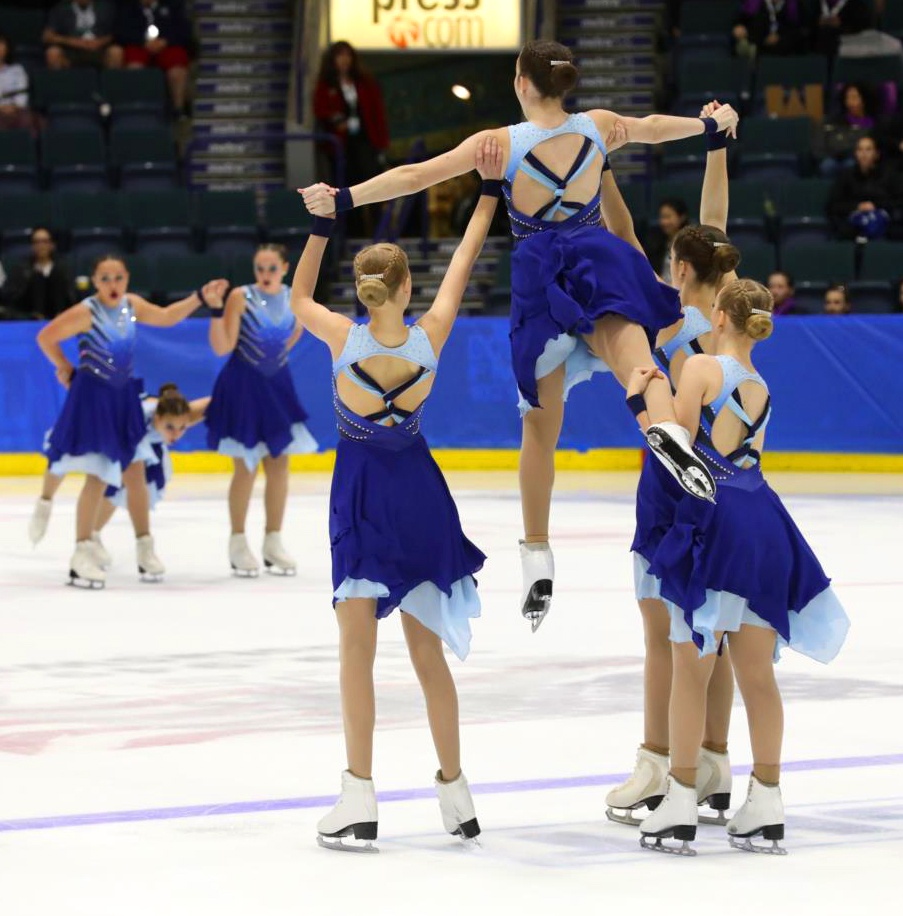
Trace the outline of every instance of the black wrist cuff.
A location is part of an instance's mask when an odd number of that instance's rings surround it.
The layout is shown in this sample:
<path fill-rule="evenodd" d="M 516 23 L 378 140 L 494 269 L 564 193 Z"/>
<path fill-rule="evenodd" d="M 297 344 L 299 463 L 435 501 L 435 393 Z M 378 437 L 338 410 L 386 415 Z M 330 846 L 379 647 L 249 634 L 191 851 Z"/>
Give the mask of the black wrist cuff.
<path fill-rule="evenodd" d="M 626 398 L 626 404 L 635 417 L 639 417 L 642 413 L 647 411 L 647 407 L 643 394 L 636 394 Z"/>
<path fill-rule="evenodd" d="M 716 151 L 727 147 L 727 136 L 726 132 L 718 132 L 720 133 L 706 134 L 707 148 L 708 152 Z"/>
<path fill-rule="evenodd" d="M 701 120 L 704 126 L 704 132 L 707 134 L 713 134 L 717 133 L 719 129 L 717 121 L 711 117 L 700 117 L 699 120 Z"/>
<path fill-rule="evenodd" d="M 336 212 L 343 212 L 354 209 L 355 205 L 349 188 L 339 188 L 334 199 Z"/>
<path fill-rule="evenodd" d="M 312 235 L 327 238 L 331 236 L 336 220 L 331 218 L 320 216 L 316 216 L 309 234 Z"/>
<path fill-rule="evenodd" d="M 481 193 L 480 191 L 481 196 L 489 196 L 497 198 L 501 195 L 502 191 L 503 179 L 484 179 L 482 182 Z"/>

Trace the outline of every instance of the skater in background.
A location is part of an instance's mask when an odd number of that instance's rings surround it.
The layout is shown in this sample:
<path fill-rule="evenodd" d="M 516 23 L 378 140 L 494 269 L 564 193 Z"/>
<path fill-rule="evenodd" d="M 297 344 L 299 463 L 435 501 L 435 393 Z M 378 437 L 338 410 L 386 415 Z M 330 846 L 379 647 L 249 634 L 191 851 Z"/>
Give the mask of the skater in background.
<path fill-rule="evenodd" d="M 646 118 L 623 118 L 607 110 L 567 115 L 562 103 L 579 78 L 571 50 L 553 41 L 532 41 L 522 49 L 516 65 L 515 90 L 527 120 L 517 125 L 473 135 L 452 151 L 425 162 L 403 165 L 352 188 L 336 189 L 318 185 L 303 192 L 310 212 L 322 215 L 419 191 L 470 170 L 475 148 L 484 137 L 493 137 L 501 145 L 506 163 L 506 197 L 513 233 L 511 334 L 512 358 L 524 415 L 520 478 L 525 537 L 521 543 L 523 578 L 521 610 L 535 631 L 549 610 L 555 567 L 549 541 L 549 519 L 554 476 L 554 457 L 563 421 L 564 401 L 571 387 L 598 371 L 611 371 L 625 386 L 633 367 L 651 362 L 651 344 L 657 332 L 680 318 L 676 293 L 658 282 L 645 257 L 601 227 L 599 192 L 602 169 L 607 153 L 626 142 L 658 143 L 710 132 L 735 131 L 738 118 L 728 105 L 705 119 L 653 115 Z M 683 486 L 700 498 L 712 498 L 715 485 L 703 464 L 693 455 L 687 435 L 674 421 L 673 397 L 665 379 L 650 382 L 650 408 L 655 421 L 648 431 L 648 442 Z M 619 123 L 625 138 L 612 138 Z"/>
<path fill-rule="evenodd" d="M 165 488 L 172 475 L 172 465 L 168 448 L 179 440 L 188 429 L 202 421 L 209 401 L 209 397 L 188 401 L 175 384 L 168 383 L 161 386 L 157 397 L 142 397 L 142 407 L 146 422 L 146 435 L 138 450 L 143 453 L 152 452 L 154 457 L 145 459 L 145 475 L 151 510 L 162 499 Z M 126 493 L 123 487 L 107 486 L 91 536 L 98 565 L 105 569 L 110 567 L 112 560 L 101 539 L 101 532 L 119 507 L 126 505 Z M 64 478 L 53 474 L 49 470 L 44 474 L 41 496 L 36 503 L 29 526 L 29 538 L 35 546 L 44 538 L 49 522 L 54 498 Z"/>
<path fill-rule="evenodd" d="M 704 732 L 707 687 L 727 633 L 734 669 L 747 712 L 754 763 L 746 801 L 726 826 L 732 845 L 752 851 L 783 852 L 784 816 L 779 784 L 783 725 L 782 705 L 772 663 L 785 645 L 825 663 L 835 657 L 845 638 L 850 623 L 813 552 L 761 474 L 760 459 L 771 408 L 767 385 L 750 360 L 754 344 L 771 335 L 773 300 L 766 288 L 752 280 L 733 280 L 721 290 L 712 313 L 713 355 L 692 355 L 682 370 L 676 401 L 678 419 L 694 435 L 694 447 L 720 481 L 717 505 L 689 499 L 682 493 L 654 493 L 661 481 L 651 476 L 643 479 L 639 498 L 671 499 L 671 522 L 635 547 L 643 575 L 655 586 L 670 615 L 674 673 L 670 704 L 671 767 L 663 800 L 641 824 L 641 845 L 690 855 L 698 823 L 697 765 Z M 628 405 L 644 428 L 648 423 L 643 394 L 658 369 L 650 366 L 636 369 L 628 387 Z M 773 844 L 769 847 L 755 846 L 751 839 L 760 835 Z M 683 842 L 680 847 L 665 846 L 661 840 L 672 837 Z"/>
<path fill-rule="evenodd" d="M 208 447 L 233 459 L 234 470 L 228 497 L 231 532 L 228 555 L 234 574 L 247 577 L 258 576 L 259 564 L 248 543 L 245 528 L 254 482 L 260 463 L 263 467 L 266 480 L 264 495 L 265 529 L 262 554 L 267 571 L 294 576 L 297 564 L 283 546 L 281 534 L 288 495 L 289 454 L 316 452 L 317 444 L 304 424 L 308 416 L 299 401 L 288 365 L 288 355 L 302 334 L 303 327 L 292 312 L 289 289 L 283 282 L 289 266 L 283 245 L 260 245 L 253 259 L 255 283 L 232 289 L 223 312 L 211 312 L 209 340 L 215 354 L 232 354 L 216 379 L 206 418 Z"/>
<path fill-rule="evenodd" d="M 143 462 L 154 459 L 146 440 L 146 422 L 140 400 L 142 382 L 133 375 L 136 323 L 169 328 L 186 318 L 201 305 L 222 309 L 222 298 L 229 284 L 224 280 L 211 281 L 200 290 L 164 308 L 128 291 L 129 275 L 125 261 L 118 254 L 98 257 L 91 276 L 96 293 L 62 313 L 39 332 L 37 342 L 56 370 L 57 379 L 69 390 L 63 408 L 50 436 L 47 449 L 50 473 L 58 477 L 77 470 L 86 476 L 76 509 L 76 547 L 70 563 L 70 583 L 83 587 L 100 588 L 105 585 L 105 573 L 97 561 L 93 535 L 105 487 L 126 487 L 128 508 L 136 534 L 139 574 L 158 578 L 166 570 L 156 554 L 150 533 L 149 502 Z M 79 365 L 74 368 L 61 348 L 61 342 L 79 336 Z"/>
<path fill-rule="evenodd" d="M 425 697 L 430 727 L 440 765 L 435 781 L 445 830 L 470 841 L 481 832 L 461 764 L 457 692 L 443 653 L 442 641 L 463 660 L 471 645 L 470 620 L 481 614 L 474 576 L 486 558 L 464 535 L 454 501 L 421 433 L 421 418 L 441 354 L 494 215 L 501 186 L 501 153 L 495 140 L 488 139 L 475 150 L 476 166 L 483 180 L 483 192 L 429 311 L 411 327 L 403 322 L 413 287 L 406 254 L 395 245 L 377 244 L 364 249 L 355 257 L 354 272 L 358 295 L 368 312 L 369 320 L 361 326 L 315 302 L 312 297 L 332 219 L 318 217 L 295 274 L 292 302 L 304 325 L 330 348 L 333 360 L 334 400 L 340 436 L 330 500 L 334 603 L 340 631 L 340 676 L 347 759 L 339 802 L 318 824 L 320 845 L 348 848 L 343 836 L 371 843 L 377 836 L 377 805 L 372 773 L 375 698 L 373 673 L 378 621 L 399 607 L 410 656 Z"/>

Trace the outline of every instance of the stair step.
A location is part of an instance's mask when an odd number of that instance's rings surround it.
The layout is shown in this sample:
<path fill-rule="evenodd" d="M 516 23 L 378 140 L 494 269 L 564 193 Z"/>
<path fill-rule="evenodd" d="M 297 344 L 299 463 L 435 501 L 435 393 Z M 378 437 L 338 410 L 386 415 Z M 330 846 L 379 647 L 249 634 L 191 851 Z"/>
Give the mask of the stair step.
<path fill-rule="evenodd" d="M 287 14 L 287 5 L 286 0 L 195 0 L 193 7 L 194 15 L 197 19 L 211 16 L 222 17 L 242 17 L 251 16 L 258 17 L 277 16 L 285 18 Z"/>
<path fill-rule="evenodd" d="M 231 79 L 203 78 L 197 79 L 196 90 L 198 96 L 206 101 L 210 101 L 219 98 L 243 98 L 279 95 L 283 99 L 287 96 L 288 80 L 280 77 L 275 79 L 259 78 L 235 78 Z"/>
<path fill-rule="evenodd" d="M 281 120 L 275 121 L 271 118 L 247 119 L 237 122 L 222 120 L 208 120 L 204 118 L 196 118 L 193 122 L 194 135 L 196 139 L 226 135 L 275 134 L 282 134 L 285 126 Z"/>
<path fill-rule="evenodd" d="M 640 112 L 646 114 L 652 113 L 653 107 L 653 94 L 649 92 L 620 92 L 598 93 L 593 94 L 578 92 L 567 99 L 567 104 L 577 110 L 584 111 L 599 108 L 614 110 L 622 114 L 628 114 L 632 112 Z"/>
<path fill-rule="evenodd" d="M 616 90 L 631 90 L 654 89 L 656 84 L 656 77 L 654 73 L 630 72 L 621 71 L 604 74 L 595 74 L 582 77 L 579 82 L 579 88 L 582 93 Z"/>
<path fill-rule="evenodd" d="M 259 18 L 246 17 L 239 19 L 203 19 L 198 22 L 198 30 L 202 40 L 208 37 L 228 38 L 251 37 L 259 39 L 272 37 L 285 40 L 287 35 L 291 35 L 291 23 L 285 19 Z"/>
<path fill-rule="evenodd" d="M 558 0 L 558 7 L 568 14 L 579 11 L 610 11 L 614 10 L 623 11 L 633 11 L 648 10 L 657 11 L 662 8 L 662 0 Z"/>
<path fill-rule="evenodd" d="M 628 13 L 611 14 L 595 13 L 583 15 L 566 15 L 559 17 L 558 30 L 559 35 L 571 32 L 596 32 L 625 31 L 644 32 L 654 30 L 657 26 L 657 17 L 650 13 Z"/>
<path fill-rule="evenodd" d="M 201 39 L 200 46 L 202 59 L 216 58 L 221 59 L 285 60 L 289 58 L 292 52 L 292 42 L 263 37 L 254 37 L 227 39 L 212 35 Z"/>
<path fill-rule="evenodd" d="M 274 159 L 258 159 L 240 160 L 230 159 L 222 161 L 193 159 L 188 166 L 192 181 L 199 181 L 200 177 L 205 175 L 217 180 L 228 177 L 236 177 L 257 182 L 258 178 L 281 179 L 284 171 L 284 158 Z"/>
<path fill-rule="evenodd" d="M 193 156 L 201 159 L 228 156 L 239 158 L 265 158 L 284 157 L 284 140 L 275 137 L 269 140 L 221 140 L 213 136 L 196 138 L 193 148 Z"/>
<path fill-rule="evenodd" d="M 581 78 L 600 71 L 605 72 L 626 69 L 641 71 L 655 71 L 655 56 L 651 53 L 632 53 L 628 52 L 602 55 L 575 56 L 575 62 L 581 73 Z"/>
<path fill-rule="evenodd" d="M 198 69 L 201 78 L 278 78 L 288 79 L 291 71 L 291 65 L 289 60 L 276 58 L 263 60 L 248 60 L 244 59 L 232 60 L 215 59 L 200 60 Z"/>
<path fill-rule="evenodd" d="M 198 116 L 212 118 L 261 118 L 265 117 L 280 118 L 285 118 L 287 100 L 284 96 L 280 98 L 265 98 L 238 100 L 231 99 L 211 100 L 199 99 L 195 105 L 195 110 Z"/>
<path fill-rule="evenodd" d="M 569 37 L 565 36 L 560 39 L 563 44 L 574 49 L 576 53 L 585 52 L 604 52 L 624 50 L 640 50 L 653 51 L 655 42 L 653 33 L 645 34 L 614 33 L 606 35 L 590 35 Z"/>
<path fill-rule="evenodd" d="M 217 176 L 213 177 L 202 174 L 198 174 L 191 177 L 191 188 L 214 192 L 237 191 L 251 191 L 268 193 L 272 191 L 279 191 L 285 189 L 284 181 L 277 179 L 264 179 L 252 180 L 243 176 L 230 178 L 229 176 Z"/>

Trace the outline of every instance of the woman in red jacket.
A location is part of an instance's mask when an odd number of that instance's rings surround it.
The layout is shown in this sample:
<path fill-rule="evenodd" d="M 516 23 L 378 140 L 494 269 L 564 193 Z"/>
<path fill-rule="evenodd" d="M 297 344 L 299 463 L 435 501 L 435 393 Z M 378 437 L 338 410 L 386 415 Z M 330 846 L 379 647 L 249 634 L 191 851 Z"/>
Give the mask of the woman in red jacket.
<path fill-rule="evenodd" d="M 375 176 L 381 169 L 389 142 L 388 126 L 382 92 L 376 80 L 365 71 L 354 48 L 346 41 L 337 41 L 328 48 L 323 57 L 314 93 L 313 104 L 318 130 L 336 135 L 343 148 L 345 157 L 345 185 L 361 182 Z M 318 163 L 322 181 L 335 185 L 335 146 L 325 143 L 321 148 Z"/>

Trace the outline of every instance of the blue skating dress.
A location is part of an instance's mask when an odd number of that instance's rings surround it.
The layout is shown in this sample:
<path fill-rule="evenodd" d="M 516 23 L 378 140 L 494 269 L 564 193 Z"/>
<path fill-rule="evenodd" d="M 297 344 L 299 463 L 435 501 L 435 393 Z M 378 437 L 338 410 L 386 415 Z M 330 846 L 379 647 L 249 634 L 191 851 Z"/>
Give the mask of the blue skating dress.
<path fill-rule="evenodd" d="M 617 314 L 645 328 L 652 349 L 658 331 L 677 322 L 681 316 L 677 290 L 659 282 L 644 255 L 600 225 L 600 199 L 598 193 L 585 205 L 562 199 L 568 184 L 585 170 L 598 154 L 607 155 L 605 144 L 590 116 L 580 113 L 571 115 L 556 129 L 541 129 L 528 121 L 508 127 L 511 149 L 504 190 L 513 235 L 510 337 L 513 366 L 520 394 L 521 413 L 538 405 L 537 381 L 565 363 L 565 397 L 573 385 L 590 378 L 593 373 L 610 371 L 603 361 L 593 355 L 580 335 L 592 332 L 596 320 L 607 314 Z M 537 144 L 564 133 L 584 136 L 583 146 L 568 174 L 562 178 L 551 171 L 531 152 Z M 513 206 L 511 188 L 519 170 L 552 192 L 552 200 L 533 215 L 523 214 Z M 568 215 L 563 221 L 553 221 L 558 212 Z"/>
<path fill-rule="evenodd" d="M 208 447 L 222 454 L 243 459 L 249 470 L 254 470 L 261 459 L 267 456 L 277 457 L 286 453 L 316 452 L 317 444 L 305 425 L 307 414 L 300 403 L 288 368 L 288 342 L 295 330 L 296 320 L 290 306 L 290 292 L 285 285 L 277 294 L 268 295 L 252 285 L 244 288 L 246 308 L 242 316 L 236 348 L 216 380 L 206 418 Z"/>
<path fill-rule="evenodd" d="M 97 476 L 110 486 L 122 486 L 122 473 L 133 461 L 153 458 L 150 452 L 144 445 L 145 423 L 140 399 L 143 383 L 132 376 L 136 335 L 134 311 L 126 295 L 116 307 L 105 307 L 95 296 L 85 300 L 92 319 L 91 329 L 79 337 L 79 365 L 72 381 L 60 415 L 48 437 L 46 448 L 50 472 L 61 477 L 73 471 Z"/>
<path fill-rule="evenodd" d="M 437 359 L 424 329 L 412 325 L 407 342 L 396 348 L 385 347 L 374 339 L 367 325 L 353 325 L 342 353 L 333 366 L 334 380 L 341 374 L 382 399 L 386 408 L 363 418 L 343 404 L 334 385 L 334 403 L 339 435 L 330 500 L 330 533 L 335 604 L 349 598 L 377 598 L 377 618 L 386 617 L 398 606 L 439 636 L 460 659 L 468 654 L 471 639 L 470 620 L 481 614 L 474 576 L 485 560 L 484 554 L 464 536 L 455 503 L 420 431 L 424 403 L 410 413 L 397 407 L 392 400 L 437 370 Z M 418 373 L 408 382 L 386 393 L 358 363 L 376 354 L 397 357 L 419 367 Z"/>
<path fill-rule="evenodd" d="M 156 399 L 144 397 L 142 403 L 146 432 L 141 445 L 142 452 L 146 454 L 145 460 L 145 476 L 151 508 L 155 508 L 163 496 L 165 488 L 173 473 L 172 464 L 168 446 L 164 438 L 155 428 L 154 419 L 157 403 Z M 119 508 L 126 506 L 126 493 L 123 487 L 107 486 L 104 496 Z"/>
<path fill-rule="evenodd" d="M 648 461 L 638 489 L 636 533 L 633 544 L 637 598 L 663 598 L 671 616 L 671 639 L 676 642 L 694 641 L 703 655 L 717 650 L 716 632 L 738 630 L 742 624 L 773 628 L 777 633 L 776 657 L 785 646 L 826 663 L 835 657 L 844 641 L 850 623 L 818 561 L 782 503 L 763 478 L 753 441 L 770 419 L 770 400 L 759 418 L 753 421 L 743 408 L 738 385 L 749 380 L 765 385 L 765 381 L 729 356 L 717 356 L 724 378 L 720 394 L 703 411 L 694 451 L 705 462 L 718 484 L 717 505 L 696 499 L 680 491 L 658 461 Z M 741 447 L 725 457 L 714 449 L 711 438 L 712 425 L 723 409 L 730 409 L 748 428 Z"/>

